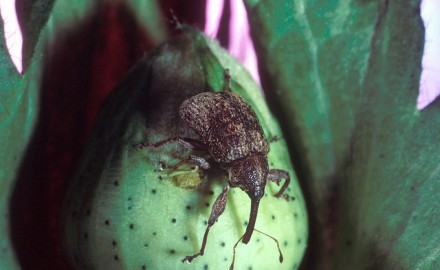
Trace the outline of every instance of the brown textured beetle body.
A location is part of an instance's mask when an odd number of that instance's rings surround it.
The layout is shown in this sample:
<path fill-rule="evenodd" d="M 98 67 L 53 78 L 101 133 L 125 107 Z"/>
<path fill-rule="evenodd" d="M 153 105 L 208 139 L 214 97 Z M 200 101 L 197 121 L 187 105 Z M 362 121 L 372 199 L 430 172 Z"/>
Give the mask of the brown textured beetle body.
<path fill-rule="evenodd" d="M 266 155 L 269 151 L 269 145 L 263 130 L 255 113 L 248 103 L 235 93 L 227 91 L 218 93 L 210 92 L 206 92 L 199 94 L 184 101 L 180 107 L 179 112 L 181 117 L 200 137 L 201 142 L 207 145 L 210 154 L 216 161 L 229 171 L 230 175 L 229 185 L 232 187 L 238 187 L 247 192 L 252 201 L 251 214 L 246 233 L 243 242 L 246 243 L 250 240 L 254 227 L 258 210 L 259 202 L 264 193 L 267 175 L 269 170 Z"/>
<path fill-rule="evenodd" d="M 188 99 L 183 102 L 179 110 L 181 118 L 200 136 L 201 141 L 207 145 L 210 153 L 216 162 L 223 163 L 230 163 L 242 158 L 254 155 L 266 155 L 269 151 L 269 146 L 262 128 L 256 115 L 248 103 L 235 93 L 229 92 L 222 92 L 218 93 L 210 92 L 204 92 Z"/>
<path fill-rule="evenodd" d="M 190 149 L 203 149 L 208 150 L 211 157 L 223 168 L 229 172 L 228 182 L 214 203 L 205 233 L 200 251 L 193 255 L 185 257 L 182 261 L 191 261 L 198 256 L 203 255 L 210 229 L 225 209 L 227 200 L 227 194 L 230 187 L 238 187 L 247 193 L 251 200 L 251 208 L 249 220 L 245 234 L 240 238 L 245 245 L 250 241 L 255 225 L 260 201 L 263 196 L 267 180 L 273 181 L 279 184 L 282 178 L 286 180 L 279 192 L 274 195 L 281 198 L 290 181 L 288 172 L 275 169 L 269 170 L 267 155 L 269 151 L 269 144 L 259 121 L 254 111 L 248 103 L 238 95 L 230 91 L 230 81 L 229 72 L 225 73 L 226 88 L 220 93 L 208 92 L 201 93 L 186 100 L 180 105 L 179 112 L 180 116 L 186 123 L 200 138 L 195 139 L 180 137 L 171 138 L 151 144 L 140 144 L 141 147 L 157 147 L 167 143 L 178 141 Z M 173 167 L 176 168 L 186 162 L 191 162 L 205 169 L 210 167 L 209 163 L 203 158 L 192 155 L 182 160 Z"/>

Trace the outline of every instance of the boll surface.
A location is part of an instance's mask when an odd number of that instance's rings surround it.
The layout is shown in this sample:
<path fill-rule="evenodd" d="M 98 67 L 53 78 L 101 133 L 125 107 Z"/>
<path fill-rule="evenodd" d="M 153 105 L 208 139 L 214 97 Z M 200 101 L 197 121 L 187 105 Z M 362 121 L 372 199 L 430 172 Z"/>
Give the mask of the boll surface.
<path fill-rule="evenodd" d="M 268 138 L 282 137 L 279 127 L 269 112 L 259 89 L 242 67 L 215 43 L 186 26 L 181 35 L 157 48 L 144 57 L 127 75 L 101 106 L 90 141 L 67 194 L 63 214 L 63 233 L 65 250 L 74 269 L 228 269 L 232 261 L 233 246 L 245 231 L 251 202 L 247 194 L 239 189 L 230 189 L 225 211 L 211 229 L 204 255 L 193 260 L 191 264 L 180 262 L 184 257 L 198 252 L 211 210 L 212 205 L 229 177 L 219 168 L 204 170 L 195 166 L 188 166 L 173 170 L 167 168 L 193 153 L 177 143 L 151 148 L 138 149 L 132 145 L 144 142 L 150 143 L 176 136 L 198 138 L 179 116 L 178 109 L 184 100 L 205 91 L 220 91 L 224 85 L 223 75 L 225 67 L 231 70 L 232 90 L 242 96 L 254 109 Z M 270 167 L 288 170 L 292 179 L 288 189 L 289 201 L 273 197 L 280 187 L 273 183 L 268 183 L 261 203 L 255 228 L 277 239 L 285 260 L 280 264 L 278 251 L 274 240 L 256 231 L 247 246 L 241 243 L 236 248 L 235 269 L 294 269 L 298 268 L 304 253 L 307 241 L 307 217 L 303 198 L 290 161 L 285 143 L 282 139 L 271 142 L 268 157 Z"/>

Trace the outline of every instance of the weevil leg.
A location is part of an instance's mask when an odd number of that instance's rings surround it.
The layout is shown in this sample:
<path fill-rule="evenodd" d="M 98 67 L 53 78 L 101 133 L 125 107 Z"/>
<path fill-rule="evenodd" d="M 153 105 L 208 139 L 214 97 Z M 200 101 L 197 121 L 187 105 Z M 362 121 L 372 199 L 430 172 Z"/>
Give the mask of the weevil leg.
<path fill-rule="evenodd" d="M 185 137 L 178 137 L 180 136 L 170 138 L 154 143 L 139 143 L 132 146 L 140 149 L 148 147 L 158 147 L 168 143 L 178 142 L 179 143 L 185 147 L 192 150 L 198 150 L 205 151 L 208 149 L 206 144 L 196 139 Z"/>
<path fill-rule="evenodd" d="M 282 139 L 282 138 L 277 135 L 272 136 L 270 139 L 268 139 L 269 144 L 270 143 L 277 142 L 278 141 Z"/>
<path fill-rule="evenodd" d="M 285 181 L 283 185 L 279 191 L 273 196 L 277 197 L 282 197 L 286 199 L 286 200 L 290 200 L 287 194 L 283 194 L 290 182 L 290 177 L 288 172 L 283 170 L 277 169 L 271 169 L 268 174 L 267 179 L 274 182 L 278 185 L 280 185 L 281 180 L 285 178 Z"/>
<path fill-rule="evenodd" d="M 225 69 L 224 72 L 224 81 L 225 85 L 224 86 L 223 91 L 227 92 L 231 92 L 232 91 L 231 88 L 231 77 L 229 69 Z"/>
<path fill-rule="evenodd" d="M 175 170 L 177 169 L 182 165 L 186 163 L 190 162 L 200 167 L 205 170 L 210 168 L 210 165 L 207 160 L 202 157 L 197 156 L 193 155 L 190 155 L 190 156 L 186 158 L 181 160 L 170 169 Z"/>
<path fill-rule="evenodd" d="M 210 229 L 217 221 L 219 217 L 224 211 L 226 206 L 227 198 L 227 194 L 230 187 L 229 184 L 226 184 L 223 190 L 217 198 L 212 208 L 208 223 L 206 230 L 204 234 L 202 245 L 200 251 L 193 255 L 187 256 L 181 261 L 183 262 L 187 261 L 190 262 L 194 259 L 199 256 L 203 256 L 207 241 L 208 236 Z"/>

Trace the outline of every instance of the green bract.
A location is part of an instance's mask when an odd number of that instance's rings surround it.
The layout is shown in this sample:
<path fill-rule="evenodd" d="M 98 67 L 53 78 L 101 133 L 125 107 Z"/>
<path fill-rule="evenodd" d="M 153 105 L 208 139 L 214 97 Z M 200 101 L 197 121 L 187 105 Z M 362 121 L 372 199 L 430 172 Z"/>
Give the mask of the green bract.
<path fill-rule="evenodd" d="M 155 148 L 138 149 L 132 145 L 144 142 L 154 142 L 176 136 L 196 136 L 179 118 L 178 109 L 182 101 L 202 91 L 220 91 L 224 84 L 223 74 L 225 68 L 231 69 L 232 89 L 244 97 L 255 110 L 269 139 L 282 136 L 279 128 L 266 106 L 260 89 L 243 68 L 214 42 L 191 29 L 184 27 L 183 33 L 177 38 L 155 49 L 140 61 L 105 101 L 98 115 L 93 133 L 74 180 L 68 191 L 63 219 L 65 247 L 72 264 L 77 269 L 227 269 L 232 262 L 232 247 L 244 232 L 250 209 L 250 200 L 247 194 L 239 189 L 232 189 L 229 193 L 226 209 L 211 230 L 204 256 L 198 257 L 190 264 L 180 262 L 187 255 L 191 255 L 199 251 L 204 231 L 214 202 L 227 180 L 227 175 L 221 170 L 204 170 L 189 167 L 176 170 L 167 169 L 164 164 L 172 165 L 192 152 L 175 143 Z M 271 150 L 268 156 L 270 167 L 288 170 L 292 178 L 288 191 L 291 200 L 278 199 L 273 196 L 280 188 L 272 182 L 266 186 L 266 194 L 261 203 L 256 225 L 257 229 L 272 236 L 278 240 L 285 259 L 280 265 L 278 252 L 275 242 L 265 235 L 255 232 L 249 244 L 238 244 L 235 265 L 235 269 L 294 269 L 298 267 L 304 253 L 307 241 L 307 218 L 303 198 L 294 174 L 284 140 L 271 142 Z"/>

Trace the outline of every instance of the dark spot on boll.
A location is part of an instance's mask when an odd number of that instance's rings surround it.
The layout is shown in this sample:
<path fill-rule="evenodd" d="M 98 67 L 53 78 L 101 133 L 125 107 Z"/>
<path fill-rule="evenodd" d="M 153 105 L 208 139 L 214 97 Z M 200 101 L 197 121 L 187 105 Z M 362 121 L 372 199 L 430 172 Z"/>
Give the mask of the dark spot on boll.
<path fill-rule="evenodd" d="M 113 184 L 115 187 L 118 186 L 119 186 L 119 181 L 114 181 Z"/>
<path fill-rule="evenodd" d="M 284 241 L 283 244 L 285 247 L 288 245 L 288 241 Z"/>
<path fill-rule="evenodd" d="M 298 218 L 298 214 L 296 213 L 294 213 L 294 217 L 295 219 Z"/>
<path fill-rule="evenodd" d="M 272 220 L 275 220 L 275 216 L 273 215 L 271 216 Z"/>
<path fill-rule="evenodd" d="M 191 210 L 191 206 L 189 205 L 187 205 L 186 208 L 187 210 Z"/>
<path fill-rule="evenodd" d="M 203 224 L 206 226 L 208 223 L 208 221 L 204 221 Z"/>
<path fill-rule="evenodd" d="M 128 210 L 132 210 L 132 206 L 130 206 L 129 205 Z"/>
<path fill-rule="evenodd" d="M 176 223 L 176 218 L 173 218 L 171 221 L 172 223 Z"/>
<path fill-rule="evenodd" d="M 248 225 L 248 221 L 244 221 L 243 225 L 246 226 Z"/>
<path fill-rule="evenodd" d="M 144 247 L 148 247 L 149 246 L 146 242 L 144 245 Z"/>
<path fill-rule="evenodd" d="M 153 236 L 156 236 L 158 234 L 155 232 L 153 232 Z"/>
<path fill-rule="evenodd" d="M 188 236 L 184 235 L 186 236 L 183 236 L 183 240 L 186 241 L 188 240 Z"/>
<path fill-rule="evenodd" d="M 129 227 L 130 229 L 134 229 L 134 224 L 130 224 Z"/>
<path fill-rule="evenodd" d="M 248 270 L 252 270 L 252 266 L 250 266 L 249 265 Z"/>
<path fill-rule="evenodd" d="M 164 178 L 162 176 L 158 176 L 158 179 L 161 180 Z"/>
<path fill-rule="evenodd" d="M 214 195 L 214 191 L 213 190 L 209 190 L 208 194 L 210 195 Z"/>
<path fill-rule="evenodd" d="M 207 264 L 205 264 L 203 268 L 205 270 L 207 270 L 209 268 Z"/>
<path fill-rule="evenodd" d="M 225 247 L 225 242 L 221 242 L 220 245 L 221 247 Z"/>
<path fill-rule="evenodd" d="M 104 224 L 105 222 L 105 225 L 109 226 L 110 225 L 110 221 L 108 219 L 106 220 L 105 220 Z"/>
<path fill-rule="evenodd" d="M 298 237 L 297 243 L 300 244 L 301 244 L 302 240 L 299 238 Z"/>
<path fill-rule="evenodd" d="M 151 193 L 152 191 L 152 194 L 156 194 L 157 190 L 156 192 L 156 189 L 152 189 Z"/>
<path fill-rule="evenodd" d="M 113 247 L 117 246 L 117 241 L 115 240 L 112 241 L 112 246 L 115 246 Z"/>
<path fill-rule="evenodd" d="M 296 197 L 294 196 L 290 196 L 290 200 L 293 201 L 297 200 L 296 199 Z"/>
<path fill-rule="evenodd" d="M 128 197 L 128 200 L 131 201 L 133 199 L 130 197 Z"/>
<path fill-rule="evenodd" d="M 114 260 L 117 261 L 119 260 L 119 256 L 118 255 L 114 255 Z"/>
<path fill-rule="evenodd" d="M 205 207 L 209 207 L 210 206 L 209 202 L 206 202 L 205 205 Z"/>
<path fill-rule="evenodd" d="M 176 251 L 174 249 L 170 249 L 169 253 L 170 251 L 170 254 L 175 254 Z"/>
<path fill-rule="evenodd" d="M 141 268 L 142 270 L 146 270 L 147 269 L 145 265 L 142 265 Z"/>

